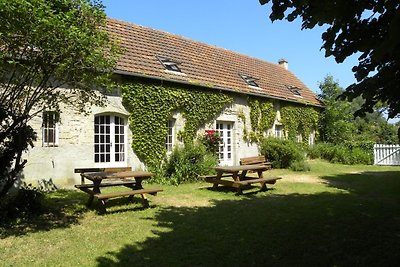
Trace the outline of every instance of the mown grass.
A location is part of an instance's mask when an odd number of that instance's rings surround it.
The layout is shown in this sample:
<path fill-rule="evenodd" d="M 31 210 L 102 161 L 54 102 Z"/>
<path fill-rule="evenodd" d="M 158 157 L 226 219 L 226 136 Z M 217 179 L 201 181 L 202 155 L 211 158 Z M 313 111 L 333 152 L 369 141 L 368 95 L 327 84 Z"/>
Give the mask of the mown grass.
<path fill-rule="evenodd" d="M 186 184 L 178 186 L 161 186 L 166 190 L 150 198 L 151 208 L 143 209 L 141 203 L 126 204 L 124 199 L 111 201 L 106 215 L 98 215 L 95 209 L 87 209 L 84 205 L 88 197 L 84 194 L 76 191 L 60 191 L 46 195 L 46 212 L 40 216 L 12 221 L 0 227 L 0 266 L 242 266 L 396 266 L 400 260 L 400 167 L 353 166 L 335 165 L 320 161 L 311 161 L 312 172 L 298 173 L 285 170 L 273 170 L 265 175 L 280 175 L 284 177 L 268 192 L 259 192 L 257 188 L 246 190 L 244 195 L 238 197 L 234 191 L 225 189 L 209 190 L 209 184 L 202 183 Z"/>

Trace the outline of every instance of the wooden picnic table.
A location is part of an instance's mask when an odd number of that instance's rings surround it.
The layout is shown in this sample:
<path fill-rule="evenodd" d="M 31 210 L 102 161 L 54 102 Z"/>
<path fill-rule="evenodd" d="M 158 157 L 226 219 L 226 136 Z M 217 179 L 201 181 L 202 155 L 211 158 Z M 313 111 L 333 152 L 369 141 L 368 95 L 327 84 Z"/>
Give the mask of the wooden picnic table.
<path fill-rule="evenodd" d="M 219 184 L 231 187 L 236 188 L 238 193 L 241 194 L 243 187 L 255 183 L 260 183 L 261 187 L 261 190 L 267 190 L 266 184 L 275 184 L 277 179 L 281 179 L 281 177 L 263 178 L 263 172 L 271 168 L 265 165 L 248 165 L 226 166 L 220 166 L 213 168 L 217 171 L 217 175 L 209 175 L 200 177 L 207 182 L 213 183 L 213 188 L 217 188 Z M 257 173 L 258 177 L 247 176 L 248 171 L 253 171 Z M 222 179 L 226 177 L 232 178 L 232 180 Z"/>
<path fill-rule="evenodd" d="M 93 199 L 96 198 L 100 201 L 102 210 L 104 213 L 106 210 L 106 201 L 111 198 L 129 196 L 129 200 L 132 200 L 134 194 L 140 194 L 146 207 L 148 206 L 148 201 L 145 194 L 154 194 L 164 190 L 157 188 L 151 188 L 145 189 L 142 184 L 143 180 L 150 178 L 154 174 L 146 171 L 124 171 L 120 172 L 81 172 L 82 183 L 79 185 L 75 185 L 75 187 L 89 194 L 88 206 L 92 205 Z M 107 193 L 102 193 L 100 188 L 109 187 L 113 187 L 116 186 L 122 186 L 130 188 L 132 190 L 120 192 L 122 191 Z M 91 180 L 91 183 L 85 183 L 85 179 Z"/>

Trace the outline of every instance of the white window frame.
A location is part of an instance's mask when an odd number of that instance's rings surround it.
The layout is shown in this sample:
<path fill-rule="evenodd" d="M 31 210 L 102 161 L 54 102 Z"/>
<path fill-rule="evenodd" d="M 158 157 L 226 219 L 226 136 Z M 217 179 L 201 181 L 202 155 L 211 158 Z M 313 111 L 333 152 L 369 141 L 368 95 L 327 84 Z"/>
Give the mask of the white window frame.
<path fill-rule="evenodd" d="M 315 130 L 312 130 L 309 135 L 308 144 L 310 145 L 314 145 L 315 143 Z"/>
<path fill-rule="evenodd" d="M 42 123 L 42 146 L 45 147 L 58 147 L 59 145 L 59 113 L 55 111 L 45 111 L 43 112 Z M 50 132 L 54 133 L 52 134 L 53 142 L 49 141 L 50 137 Z M 49 121 L 50 116 L 52 116 L 51 120 Z M 51 125 L 50 124 L 49 126 L 50 122 L 52 122 Z"/>
<path fill-rule="evenodd" d="M 167 130 L 167 134 L 166 139 L 165 146 L 167 153 L 171 153 L 173 151 L 175 144 L 175 119 L 169 119 L 166 124 Z"/>
<path fill-rule="evenodd" d="M 222 137 L 222 142 L 221 142 L 219 147 L 218 154 L 219 164 L 222 166 L 230 166 L 234 164 L 234 123 L 233 121 L 229 121 L 217 120 L 216 123 L 215 128 L 220 134 L 221 139 Z"/>
<path fill-rule="evenodd" d="M 274 134 L 276 138 L 280 139 L 284 139 L 284 135 L 283 126 L 284 125 L 276 124 L 274 128 Z"/>
<path fill-rule="evenodd" d="M 93 159 L 95 167 L 127 167 L 127 133 L 128 135 L 127 128 L 128 130 L 127 123 L 127 118 L 118 114 L 96 114 L 93 123 L 94 128 L 93 145 L 94 149 L 93 154 Z M 109 161 L 105 160 L 106 161 L 101 161 L 101 149 L 102 148 L 98 147 L 98 153 L 96 150 L 96 145 L 107 145 L 107 140 L 101 141 L 101 133 L 96 131 L 96 125 L 107 125 L 106 123 L 102 124 L 96 124 L 96 118 L 101 116 L 110 117 L 109 128 L 109 133 L 110 141 L 109 146 L 109 151 L 105 151 L 110 155 Z M 123 120 L 123 125 L 121 125 L 123 129 L 123 142 L 122 146 L 123 152 L 123 160 L 116 161 L 116 137 L 120 136 L 116 131 L 116 123 L 116 117 Z M 99 156 L 99 161 L 96 161 L 96 154 L 100 155 Z M 96 142 L 96 135 L 98 135 L 98 142 Z M 105 134 L 104 136 L 105 140 L 107 137 Z M 122 144 L 119 141 L 118 144 Z"/>
<path fill-rule="evenodd" d="M 303 137 L 302 139 L 302 134 L 301 133 L 297 133 L 296 136 L 296 143 L 302 143 L 303 139 L 302 141 Z"/>

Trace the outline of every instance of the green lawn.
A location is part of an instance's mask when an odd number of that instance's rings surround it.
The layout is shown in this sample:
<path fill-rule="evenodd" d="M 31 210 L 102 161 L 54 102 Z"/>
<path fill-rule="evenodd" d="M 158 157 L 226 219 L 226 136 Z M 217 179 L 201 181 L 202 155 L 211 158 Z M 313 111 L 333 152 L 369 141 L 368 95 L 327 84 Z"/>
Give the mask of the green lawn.
<path fill-rule="evenodd" d="M 397 266 L 400 260 L 400 167 L 354 166 L 335 165 L 320 161 L 311 161 L 312 172 L 298 173 L 282 170 L 273 170 L 265 175 L 279 175 L 284 178 L 266 192 L 258 192 L 257 187 L 244 191 L 245 195 L 237 196 L 234 191 L 223 189 L 215 191 L 208 189 L 209 184 L 197 183 L 178 186 L 162 186 L 165 191 L 150 197 L 151 208 L 143 210 L 140 201 L 126 206 L 125 199 L 110 201 L 107 215 L 98 215 L 96 210 L 85 208 L 86 194 L 75 191 L 60 191 L 46 195 L 47 212 L 41 216 L 29 219 L 21 219 L 0 227 L 0 266 Z"/>

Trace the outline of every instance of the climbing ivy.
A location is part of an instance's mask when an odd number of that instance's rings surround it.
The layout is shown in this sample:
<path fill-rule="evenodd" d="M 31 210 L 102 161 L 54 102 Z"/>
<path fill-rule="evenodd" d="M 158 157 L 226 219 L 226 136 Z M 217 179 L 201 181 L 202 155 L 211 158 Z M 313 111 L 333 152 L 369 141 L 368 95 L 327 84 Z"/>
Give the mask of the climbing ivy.
<path fill-rule="evenodd" d="M 284 129 L 288 134 L 288 139 L 294 140 L 297 134 L 301 134 L 303 138 L 303 142 L 307 143 L 312 128 L 317 129 L 318 124 L 319 120 L 319 112 L 315 108 L 310 106 L 290 105 L 287 104 L 281 107 L 280 111 L 281 115 L 281 119 Z"/>
<path fill-rule="evenodd" d="M 264 135 L 267 130 L 272 127 L 276 117 L 276 113 L 274 109 L 273 103 L 269 100 L 265 99 L 261 100 L 251 97 L 248 97 L 248 102 L 250 109 L 250 119 L 251 127 L 252 131 L 248 133 L 244 134 L 247 140 L 254 142 L 260 140 Z"/>
<path fill-rule="evenodd" d="M 314 107 L 308 106 L 304 106 L 293 104 L 283 104 L 280 110 L 281 117 L 281 121 L 284 127 L 284 129 L 288 134 L 288 139 L 294 140 L 299 132 L 303 137 L 303 142 L 308 142 L 308 138 L 312 128 L 316 129 L 319 121 L 319 112 Z M 264 137 L 264 133 L 273 126 L 276 116 L 276 112 L 274 109 L 273 103 L 269 100 L 262 100 L 250 97 L 247 100 L 250 108 L 250 122 L 252 131 L 247 132 L 246 127 L 244 129 L 244 139 L 253 142 L 258 142 Z"/>
<path fill-rule="evenodd" d="M 232 102 L 233 98 L 219 91 L 208 91 L 192 88 L 186 88 L 165 84 L 157 85 L 153 83 L 142 81 L 136 81 L 121 85 L 123 102 L 130 113 L 129 120 L 132 133 L 132 147 L 136 155 L 151 168 L 159 165 L 166 153 L 165 144 L 167 133 L 167 129 L 166 124 L 175 111 L 181 111 L 183 116 L 186 120 L 184 130 L 180 134 L 184 143 L 192 142 L 196 135 L 196 131 L 204 124 L 212 119 L 222 111 L 224 107 Z"/>

